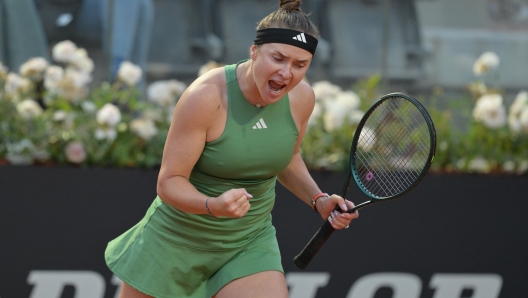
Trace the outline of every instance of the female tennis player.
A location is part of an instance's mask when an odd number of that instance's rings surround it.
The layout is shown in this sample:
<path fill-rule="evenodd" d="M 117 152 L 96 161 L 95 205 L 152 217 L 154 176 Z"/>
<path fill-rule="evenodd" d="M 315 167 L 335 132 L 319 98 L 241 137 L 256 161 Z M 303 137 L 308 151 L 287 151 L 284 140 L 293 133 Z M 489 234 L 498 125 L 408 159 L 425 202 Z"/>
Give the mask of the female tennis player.
<path fill-rule="evenodd" d="M 258 26 L 255 40 L 249 51 L 250 59 L 210 71 L 196 79 L 182 95 L 176 107 L 164 150 L 157 188 L 158 194 L 142 221 L 108 244 L 105 254 L 107 265 L 123 282 L 121 297 L 287 297 L 288 291 L 274 228 L 271 221 L 271 211 L 274 205 L 276 179 L 325 219 L 330 218 L 334 229 L 343 229 L 359 215 L 335 212 L 336 204 L 343 210 L 353 207 L 353 203 L 337 195 L 329 196 L 321 191 L 310 175 L 299 153 L 300 144 L 315 103 L 314 91 L 302 80 L 316 51 L 318 30 L 301 10 L 299 0 L 281 0 L 279 9 L 263 19 Z"/>

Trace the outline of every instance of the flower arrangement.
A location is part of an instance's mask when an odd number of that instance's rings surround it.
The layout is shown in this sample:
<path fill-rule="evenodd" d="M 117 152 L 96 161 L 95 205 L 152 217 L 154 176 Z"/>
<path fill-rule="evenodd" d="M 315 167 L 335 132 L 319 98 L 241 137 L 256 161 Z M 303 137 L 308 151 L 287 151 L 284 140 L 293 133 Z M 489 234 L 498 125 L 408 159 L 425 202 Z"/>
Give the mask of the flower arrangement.
<path fill-rule="evenodd" d="M 496 86 L 496 71 L 501 63 L 499 58 L 494 52 L 485 52 L 475 61 L 473 71 L 477 79 L 468 86 L 468 97 L 458 100 L 455 106 L 441 111 L 433 105 L 434 121 L 439 133 L 437 153 L 437 158 L 433 164 L 433 169 L 451 172 L 490 173 L 509 173 L 524 174 L 528 173 L 528 91 L 520 90 L 511 104 L 507 106 L 504 100 L 505 92 Z M 466 125 L 457 127 L 453 124 L 456 120 L 456 112 L 461 116 L 460 121 Z"/>
<path fill-rule="evenodd" d="M 0 63 L 0 162 L 16 165 L 31 164 L 64 164 L 88 166 L 149 167 L 159 166 L 174 107 L 187 85 L 174 79 L 151 82 L 144 95 L 136 86 L 142 76 L 142 69 L 126 60 L 120 65 L 115 82 L 104 82 L 99 86 L 90 89 L 94 64 L 87 52 L 70 41 L 62 41 L 52 49 L 53 64 L 40 57 L 30 59 L 20 67 L 18 73 L 10 71 Z M 467 96 L 454 101 L 450 107 L 445 107 L 441 89 L 435 88 L 431 96 L 418 97 L 431 113 L 437 132 L 437 154 L 430 170 L 448 172 L 503 173 L 528 174 L 528 91 L 520 91 L 508 107 L 504 101 L 504 92 L 494 83 L 495 73 L 501 63 L 499 57 L 491 52 L 486 52 L 476 60 L 473 69 L 476 80 L 468 86 Z M 325 80 L 311 84 L 317 100 L 301 148 L 301 153 L 308 167 L 315 170 L 343 171 L 348 167 L 350 144 L 356 128 L 364 113 L 381 95 L 379 90 L 380 76 L 375 76 L 359 81 L 347 91 Z M 222 66 L 216 63 L 207 63 L 198 75 L 210 69 Z"/>
<path fill-rule="evenodd" d="M 438 88 L 434 89 L 433 94 L 426 97 L 418 97 L 431 114 L 437 133 L 437 149 L 435 159 L 431 167 L 431 171 L 482 173 L 507 173 L 524 174 L 528 173 L 528 91 L 520 91 L 511 105 L 507 108 L 504 102 L 504 92 L 493 83 L 501 60 L 494 52 L 485 52 L 475 61 L 473 71 L 477 79 L 468 86 L 467 96 L 452 101 L 451 107 L 445 107 L 445 100 L 439 100 L 443 92 Z M 316 105 L 308 125 L 306 136 L 301 148 L 303 156 L 309 168 L 341 171 L 346 170 L 348 165 L 350 145 L 357 125 L 363 114 L 380 96 L 378 88 L 379 78 L 375 76 L 369 79 L 361 81 L 350 90 L 345 91 L 329 82 L 324 81 L 312 84 L 316 97 Z"/>
<path fill-rule="evenodd" d="M 63 41 L 53 47 L 52 52 L 53 64 L 40 57 L 30 59 L 20 67 L 19 73 L 11 72 L 0 63 L 0 160 L 16 165 L 43 163 L 85 165 L 143 167 L 152 167 L 160 164 L 163 147 L 175 104 L 187 86 L 183 83 L 175 80 L 159 81 L 150 85 L 147 91 L 147 100 L 142 100 L 142 92 L 135 87 L 142 76 L 142 69 L 126 60 L 119 66 L 115 83 L 104 82 L 99 86 L 90 90 L 89 85 L 92 81 L 94 63 L 84 48 L 78 48 L 72 41 Z"/>
<path fill-rule="evenodd" d="M 314 169 L 338 171 L 342 171 L 347 169 L 350 153 L 350 147 L 356 128 L 365 112 L 376 99 L 378 94 L 376 89 L 380 81 L 380 76 L 375 76 L 366 80 L 362 80 L 354 86 L 353 90 L 344 90 L 340 87 L 328 81 L 320 81 L 312 84 L 316 99 L 315 107 L 308 123 L 308 127 L 301 148 L 301 153 L 308 167 Z"/>

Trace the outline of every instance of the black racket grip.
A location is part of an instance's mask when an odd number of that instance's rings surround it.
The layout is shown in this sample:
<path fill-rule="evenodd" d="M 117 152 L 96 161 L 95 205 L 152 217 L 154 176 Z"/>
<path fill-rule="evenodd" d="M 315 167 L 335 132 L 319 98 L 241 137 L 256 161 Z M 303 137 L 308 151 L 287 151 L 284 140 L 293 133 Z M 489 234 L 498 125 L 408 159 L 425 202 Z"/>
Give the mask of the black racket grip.
<path fill-rule="evenodd" d="M 298 255 L 294 257 L 294 262 L 297 267 L 304 270 L 316 254 L 329 238 L 335 230 L 331 225 L 328 219 L 324 224 L 316 233 L 304 248 Z"/>

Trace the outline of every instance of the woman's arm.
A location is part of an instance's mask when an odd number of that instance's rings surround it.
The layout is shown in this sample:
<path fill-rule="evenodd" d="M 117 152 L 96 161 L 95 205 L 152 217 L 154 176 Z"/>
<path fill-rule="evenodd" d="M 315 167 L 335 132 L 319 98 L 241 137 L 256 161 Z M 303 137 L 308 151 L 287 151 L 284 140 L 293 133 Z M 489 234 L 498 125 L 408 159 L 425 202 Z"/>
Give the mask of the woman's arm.
<path fill-rule="evenodd" d="M 164 149 L 162 162 L 158 178 L 157 193 L 163 202 L 185 212 L 196 214 L 207 214 L 206 204 L 207 196 L 201 193 L 190 183 L 189 179 L 192 169 L 200 157 L 206 142 L 222 134 L 210 127 L 224 127 L 227 115 L 226 108 L 226 100 L 223 100 L 224 96 L 225 77 L 222 68 L 211 72 L 197 79 L 182 95 L 176 106 Z M 209 199 L 208 206 L 211 213 L 216 216 L 242 217 L 250 209 L 248 200 L 251 196 L 243 189 L 234 189 L 224 193 L 220 197 Z"/>
<path fill-rule="evenodd" d="M 315 103 L 315 96 L 312 89 L 306 83 L 302 82 L 290 92 L 290 98 L 293 117 L 297 125 L 299 133 L 293 157 L 287 168 L 278 175 L 279 182 L 304 202 L 310 206 L 313 196 L 322 192 L 311 176 L 300 154 L 300 146 L 303 138 L 306 131 L 308 120 L 313 110 Z M 333 211 L 338 204 L 345 211 L 354 206 L 353 202 L 347 201 L 337 195 L 330 195 L 332 196 L 319 198 L 316 202 L 316 207 L 322 218 L 326 220 L 327 218 L 332 217 L 332 226 L 337 229 L 346 228 L 352 219 L 358 216 L 357 212 L 351 214 L 347 213 L 339 214 Z"/>

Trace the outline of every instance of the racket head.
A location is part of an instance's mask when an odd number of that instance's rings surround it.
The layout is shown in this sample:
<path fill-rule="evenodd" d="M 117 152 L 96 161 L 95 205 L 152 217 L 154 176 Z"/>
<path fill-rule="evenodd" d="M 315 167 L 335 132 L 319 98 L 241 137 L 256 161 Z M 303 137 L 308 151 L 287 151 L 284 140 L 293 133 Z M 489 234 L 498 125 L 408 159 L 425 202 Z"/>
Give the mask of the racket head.
<path fill-rule="evenodd" d="M 350 172 L 360 190 L 371 199 L 370 203 L 382 200 L 394 199 L 406 193 L 415 187 L 425 175 L 434 159 L 436 147 L 436 134 L 433 122 L 427 111 L 417 99 L 405 93 L 390 93 L 381 98 L 369 108 L 358 125 L 352 143 L 350 155 Z"/>

